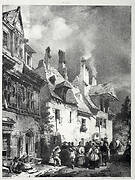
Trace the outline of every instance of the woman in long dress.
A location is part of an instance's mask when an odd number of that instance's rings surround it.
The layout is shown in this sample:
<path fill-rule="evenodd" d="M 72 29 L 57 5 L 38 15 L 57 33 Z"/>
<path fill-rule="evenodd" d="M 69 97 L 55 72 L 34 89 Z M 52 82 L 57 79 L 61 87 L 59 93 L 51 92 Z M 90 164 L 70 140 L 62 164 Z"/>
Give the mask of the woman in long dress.
<path fill-rule="evenodd" d="M 94 167 L 99 167 L 99 150 L 98 146 L 94 143 L 93 143 L 91 148 L 89 150 L 88 154 L 90 167 L 96 168 Z"/>

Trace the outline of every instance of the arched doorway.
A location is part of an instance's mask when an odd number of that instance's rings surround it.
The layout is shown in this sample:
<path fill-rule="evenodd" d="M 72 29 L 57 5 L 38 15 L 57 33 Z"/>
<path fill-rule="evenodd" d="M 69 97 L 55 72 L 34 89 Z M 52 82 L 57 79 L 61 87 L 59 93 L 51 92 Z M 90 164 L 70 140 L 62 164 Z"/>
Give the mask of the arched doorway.
<path fill-rule="evenodd" d="M 29 155 L 33 153 L 34 151 L 34 135 L 33 131 L 29 129 L 29 131 L 28 129 L 25 135 L 25 146 L 27 155 Z"/>

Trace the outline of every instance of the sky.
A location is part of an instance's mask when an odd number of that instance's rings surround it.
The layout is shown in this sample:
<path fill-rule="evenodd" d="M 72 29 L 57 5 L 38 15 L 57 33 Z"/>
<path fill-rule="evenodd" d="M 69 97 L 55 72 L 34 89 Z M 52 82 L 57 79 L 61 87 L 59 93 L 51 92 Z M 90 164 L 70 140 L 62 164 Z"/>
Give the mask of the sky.
<path fill-rule="evenodd" d="M 36 68 L 39 60 L 44 58 L 45 49 L 50 46 L 52 55 L 51 64 L 56 67 L 58 63 L 58 49 L 65 51 L 66 55 L 66 64 L 67 62 L 69 80 L 72 81 L 79 72 L 80 62 L 81 57 L 89 58 L 89 63 L 93 70 L 93 72 L 97 77 L 98 83 L 110 82 L 111 81 L 119 97 L 122 98 L 130 94 L 131 82 L 131 14 L 131 10 L 130 6 L 69 6 L 43 6 L 21 6 L 21 10 L 24 29 L 25 37 L 29 39 L 29 43 L 37 53 L 33 56 L 33 64 Z M 3 6 L 3 11 L 11 10 L 16 8 L 16 6 Z"/>

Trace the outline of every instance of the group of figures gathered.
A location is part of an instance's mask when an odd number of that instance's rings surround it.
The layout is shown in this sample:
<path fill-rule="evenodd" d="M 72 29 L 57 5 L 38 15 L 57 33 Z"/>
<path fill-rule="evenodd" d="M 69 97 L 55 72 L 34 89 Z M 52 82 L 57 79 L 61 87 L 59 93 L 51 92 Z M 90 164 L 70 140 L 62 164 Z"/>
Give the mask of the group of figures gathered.
<path fill-rule="evenodd" d="M 66 142 L 64 142 L 61 146 L 57 146 L 54 148 L 52 153 L 50 157 L 50 161 L 49 163 L 54 165 L 54 166 L 58 165 L 59 166 L 64 165 L 74 168 L 74 166 L 80 167 L 93 168 L 94 168 L 102 166 L 106 166 L 108 161 L 115 161 L 118 155 L 118 151 L 121 149 L 121 144 L 119 140 L 117 139 L 113 139 L 113 140 L 109 145 L 107 138 L 105 138 L 98 141 L 92 141 L 86 142 L 85 146 L 84 147 L 80 141 L 78 146 L 74 146 L 74 143 Z"/>
<path fill-rule="evenodd" d="M 98 141 L 92 141 L 86 142 L 85 146 L 84 147 L 80 141 L 78 145 L 79 146 L 74 146 L 74 142 L 63 142 L 61 146 L 56 146 L 52 151 L 51 156 L 50 154 L 49 164 L 56 166 L 67 166 L 70 168 L 74 168 L 75 166 L 79 167 L 92 168 L 98 168 L 101 166 L 107 166 L 107 163 L 110 162 L 117 161 L 118 159 L 118 152 L 121 150 L 122 144 L 118 139 L 113 139 L 111 143 L 109 145 L 107 138 L 105 138 Z M 26 171 L 35 172 L 36 170 L 37 169 L 33 169 L 30 163 L 31 162 L 33 162 L 33 159 L 31 158 L 26 154 L 25 154 L 21 157 L 15 157 L 11 163 L 9 167 L 3 167 L 8 169 L 8 172 L 19 173 Z M 128 140 L 127 145 L 124 154 L 123 154 L 126 159 L 126 160 L 130 161 L 131 157 L 131 142 L 129 141 Z M 42 163 L 42 159 L 37 158 L 38 161 Z"/>

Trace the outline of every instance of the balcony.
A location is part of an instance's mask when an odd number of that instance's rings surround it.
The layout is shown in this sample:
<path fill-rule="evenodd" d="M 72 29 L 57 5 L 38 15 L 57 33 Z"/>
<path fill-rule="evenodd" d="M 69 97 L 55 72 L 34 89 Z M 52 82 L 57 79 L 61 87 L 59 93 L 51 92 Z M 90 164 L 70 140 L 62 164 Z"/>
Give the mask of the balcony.
<path fill-rule="evenodd" d="M 3 101 L 2 106 L 3 104 L 3 109 L 6 110 L 12 111 L 20 114 L 26 114 L 35 115 L 39 116 L 40 115 L 39 110 L 39 109 L 34 107 L 32 108 L 26 105 L 28 104 L 24 103 L 20 103 L 22 104 L 16 102 L 16 99 L 14 99 L 14 103 L 12 102 L 11 104 L 10 99 L 8 99 L 4 97 L 3 96 Z"/>

